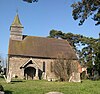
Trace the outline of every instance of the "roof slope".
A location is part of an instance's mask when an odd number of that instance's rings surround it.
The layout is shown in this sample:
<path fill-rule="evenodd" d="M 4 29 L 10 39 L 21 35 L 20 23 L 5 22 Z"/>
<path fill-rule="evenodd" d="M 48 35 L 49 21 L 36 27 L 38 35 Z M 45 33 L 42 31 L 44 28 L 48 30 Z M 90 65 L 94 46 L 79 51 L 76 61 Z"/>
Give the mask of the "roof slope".
<path fill-rule="evenodd" d="M 66 57 L 67 59 L 71 57 L 74 59 L 78 59 L 77 58 L 74 51 L 73 50 L 69 44 L 66 40 L 59 39 L 49 38 L 38 37 L 32 36 L 28 36 L 26 37 L 21 41 L 11 40 L 10 38 L 8 53 L 10 55 L 15 55 L 30 56 L 34 57 L 49 58 L 57 58 L 59 54 L 60 55 L 63 55 L 65 59 Z"/>
<path fill-rule="evenodd" d="M 11 26 L 16 26 L 23 27 L 19 19 L 19 18 L 18 14 L 17 14 L 14 19 L 14 21 L 13 21 Z"/>

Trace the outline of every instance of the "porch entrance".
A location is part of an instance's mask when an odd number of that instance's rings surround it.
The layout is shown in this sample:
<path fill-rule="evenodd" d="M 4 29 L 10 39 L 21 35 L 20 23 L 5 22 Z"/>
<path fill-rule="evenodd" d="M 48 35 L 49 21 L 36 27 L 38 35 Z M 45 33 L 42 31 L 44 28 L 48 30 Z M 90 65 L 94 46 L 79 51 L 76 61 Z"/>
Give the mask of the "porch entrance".
<path fill-rule="evenodd" d="M 36 74 L 36 69 L 33 67 L 28 67 L 24 69 L 24 76 L 26 80 L 33 80 Z"/>

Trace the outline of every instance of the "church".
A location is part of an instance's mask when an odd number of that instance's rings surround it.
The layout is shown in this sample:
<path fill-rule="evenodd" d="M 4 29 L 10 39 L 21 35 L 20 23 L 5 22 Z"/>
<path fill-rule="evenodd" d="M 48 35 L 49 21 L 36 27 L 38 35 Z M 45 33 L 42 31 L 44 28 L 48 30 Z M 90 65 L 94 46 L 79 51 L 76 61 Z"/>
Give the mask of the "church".
<path fill-rule="evenodd" d="M 32 79 L 32 80 L 39 79 L 46 79 L 46 80 L 50 78 L 53 79 L 55 79 L 56 76 L 54 72 L 52 72 L 52 63 L 57 59 L 60 54 L 63 54 L 63 57 L 67 59 L 71 56 L 72 62 L 77 62 L 78 60 L 76 55 L 74 51 L 70 45 L 67 40 L 59 39 L 50 38 L 42 37 L 32 36 L 24 35 L 22 34 L 23 30 L 24 27 L 22 25 L 20 21 L 19 16 L 17 13 L 10 27 L 10 35 L 8 51 L 8 71 L 11 72 L 11 76 L 13 77 L 17 77 L 21 79 L 27 79 L 25 80 Z"/>

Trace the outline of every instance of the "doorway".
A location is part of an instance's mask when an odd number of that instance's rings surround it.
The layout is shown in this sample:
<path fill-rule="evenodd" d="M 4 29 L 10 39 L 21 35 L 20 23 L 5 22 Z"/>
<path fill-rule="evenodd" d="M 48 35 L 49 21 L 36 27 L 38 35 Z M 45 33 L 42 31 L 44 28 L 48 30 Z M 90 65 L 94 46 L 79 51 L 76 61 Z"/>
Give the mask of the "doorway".
<path fill-rule="evenodd" d="M 28 67 L 24 69 L 24 76 L 26 80 L 33 80 L 36 73 L 36 69 L 33 67 Z"/>

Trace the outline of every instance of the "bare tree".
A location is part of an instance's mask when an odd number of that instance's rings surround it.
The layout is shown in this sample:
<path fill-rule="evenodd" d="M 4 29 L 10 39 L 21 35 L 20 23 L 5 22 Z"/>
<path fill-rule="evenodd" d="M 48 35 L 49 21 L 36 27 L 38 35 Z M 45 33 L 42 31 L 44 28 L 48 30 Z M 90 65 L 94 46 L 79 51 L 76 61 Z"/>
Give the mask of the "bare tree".
<path fill-rule="evenodd" d="M 59 77 L 60 80 L 63 81 L 68 81 L 73 72 L 78 72 L 78 63 L 71 59 L 73 58 L 71 57 L 68 59 L 64 58 L 64 56 L 63 55 L 59 55 L 58 57 L 54 62 L 54 66 L 53 70 L 56 76 Z"/>

